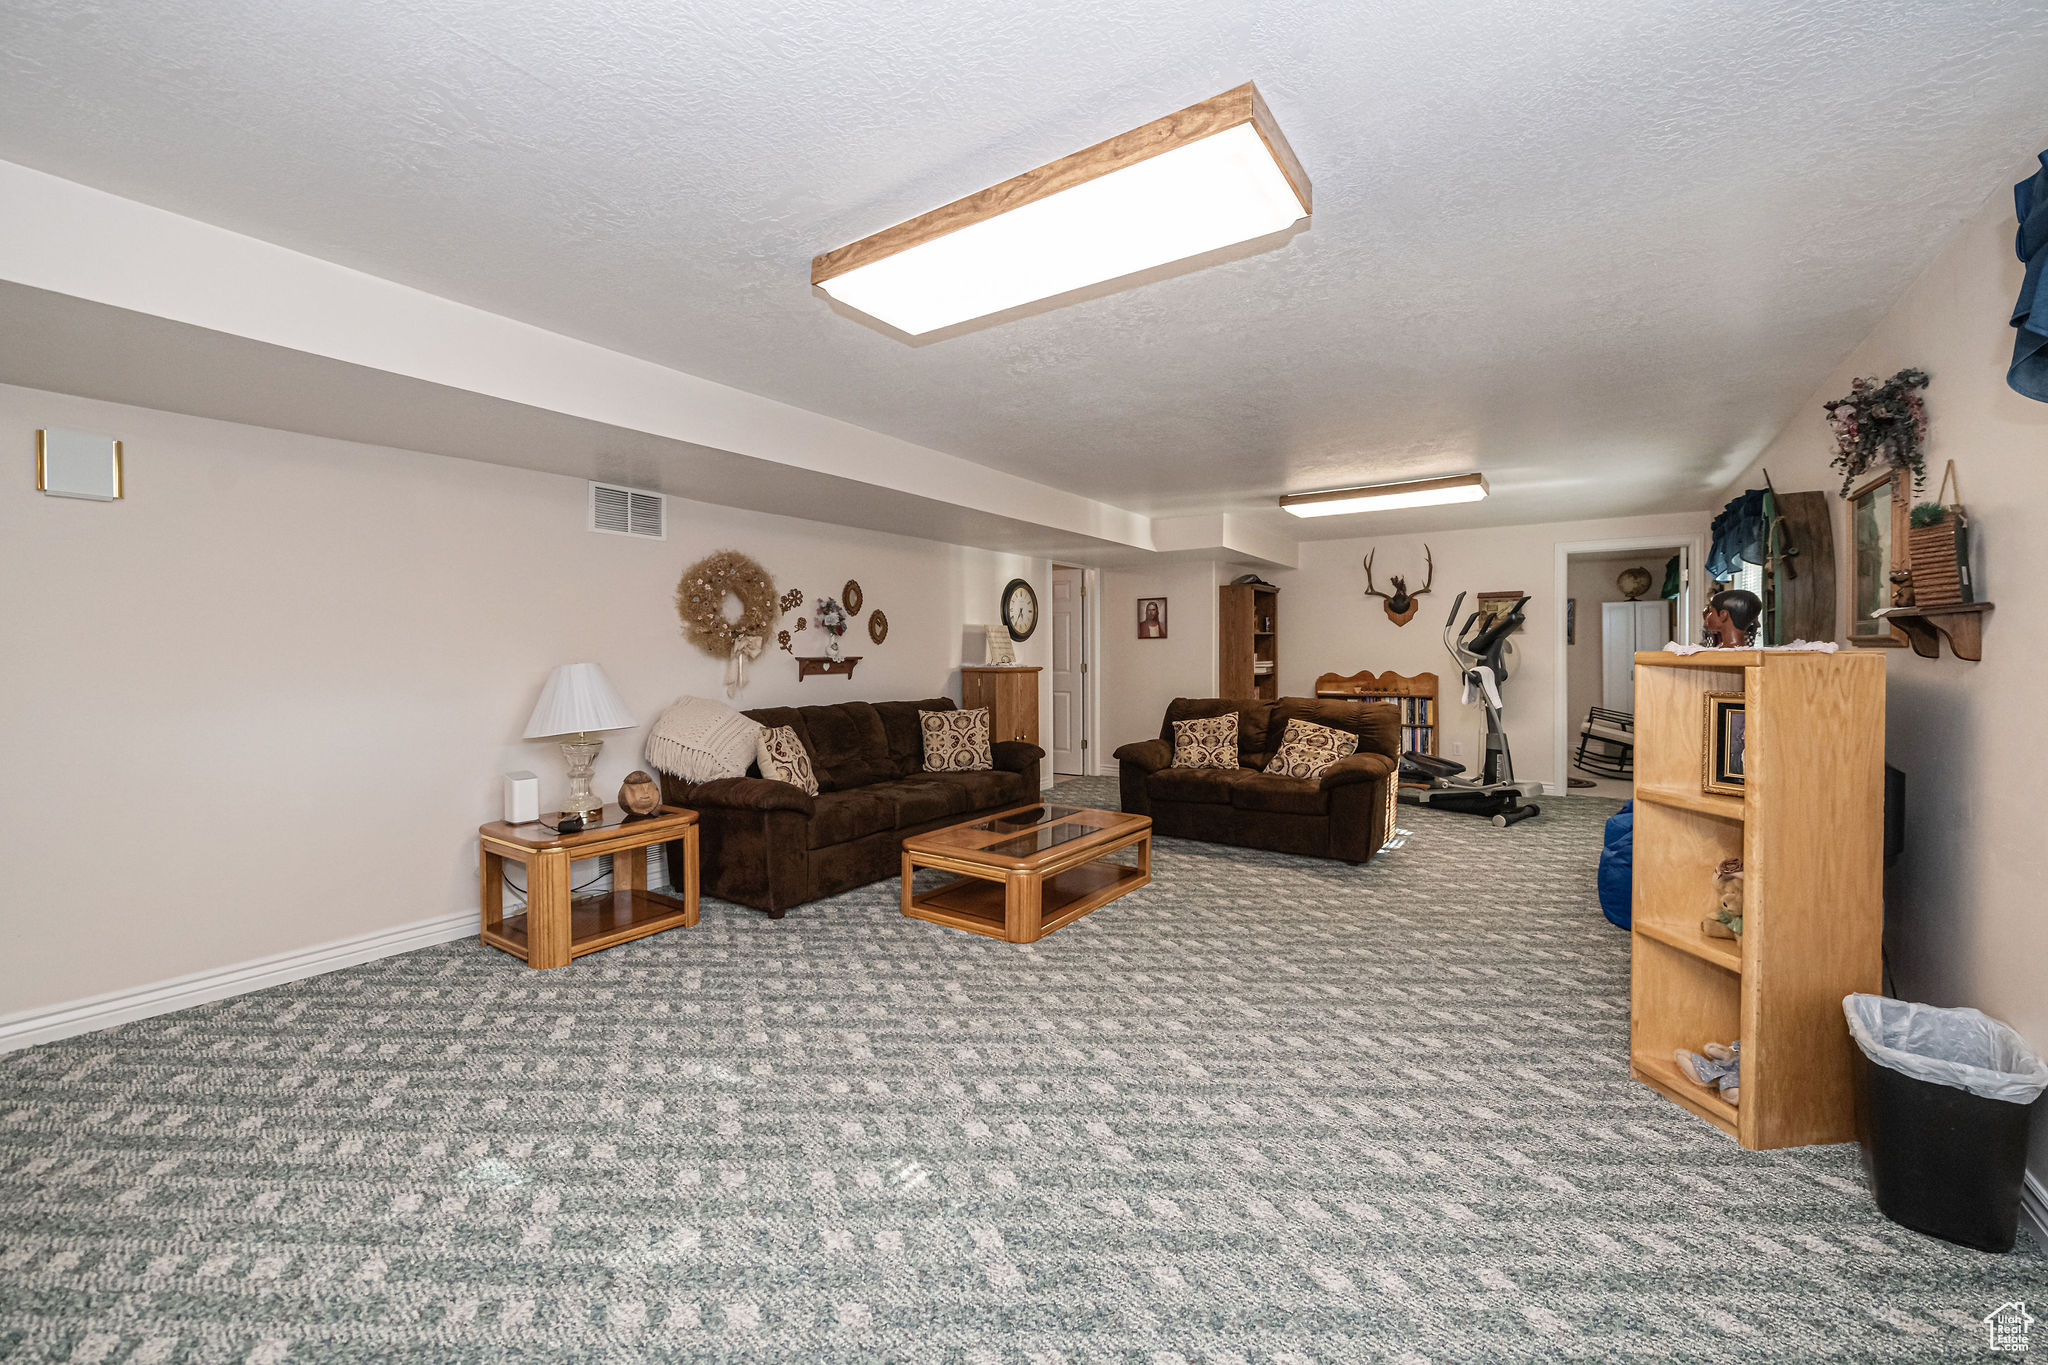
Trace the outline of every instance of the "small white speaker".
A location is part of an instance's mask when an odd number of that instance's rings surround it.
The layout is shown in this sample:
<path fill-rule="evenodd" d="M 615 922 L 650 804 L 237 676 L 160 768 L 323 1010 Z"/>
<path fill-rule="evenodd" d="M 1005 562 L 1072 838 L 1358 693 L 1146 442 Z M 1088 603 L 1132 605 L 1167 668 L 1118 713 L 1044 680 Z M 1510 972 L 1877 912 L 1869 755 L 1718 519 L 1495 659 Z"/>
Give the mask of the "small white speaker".
<path fill-rule="evenodd" d="M 525 770 L 506 774 L 503 779 L 505 822 L 515 824 L 533 822 L 539 820 L 539 783 L 536 775 Z"/>

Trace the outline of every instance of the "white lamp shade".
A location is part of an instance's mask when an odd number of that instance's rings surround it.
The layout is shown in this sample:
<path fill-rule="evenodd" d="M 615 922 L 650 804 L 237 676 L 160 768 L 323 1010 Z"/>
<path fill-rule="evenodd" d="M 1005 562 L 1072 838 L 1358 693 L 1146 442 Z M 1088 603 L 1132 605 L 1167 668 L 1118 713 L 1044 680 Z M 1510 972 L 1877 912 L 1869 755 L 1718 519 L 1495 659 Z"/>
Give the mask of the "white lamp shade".
<path fill-rule="evenodd" d="M 636 727 L 640 720 L 628 709 L 598 665 L 586 662 L 558 666 L 553 670 L 544 687 L 523 736 L 529 739 Z"/>

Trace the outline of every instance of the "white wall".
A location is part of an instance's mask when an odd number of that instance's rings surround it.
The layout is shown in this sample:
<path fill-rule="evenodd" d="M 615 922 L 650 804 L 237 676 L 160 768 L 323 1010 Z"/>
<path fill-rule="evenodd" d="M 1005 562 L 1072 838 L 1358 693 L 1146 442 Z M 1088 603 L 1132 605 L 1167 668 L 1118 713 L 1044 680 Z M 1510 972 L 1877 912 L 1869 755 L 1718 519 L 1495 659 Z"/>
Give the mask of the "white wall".
<path fill-rule="evenodd" d="M 1096 757 L 1097 772 L 1110 775 L 1118 770 L 1112 753 L 1121 744 L 1157 737 L 1167 704 L 1177 696 L 1215 696 L 1218 689 L 1218 585 L 1237 576 L 1239 569 L 1206 560 L 1161 560 L 1137 569 L 1106 570 L 1101 573 L 1101 751 Z M 1137 639 L 1137 603 L 1140 598 L 1168 598 L 1168 639 Z"/>
<path fill-rule="evenodd" d="M 1564 784 L 1566 769 L 1553 740 L 1556 688 L 1563 684 L 1556 643 L 1563 604 L 1555 600 L 1556 547 L 1561 543 L 1669 536 L 1681 541 L 1702 531 L 1704 512 L 1681 512 L 1656 516 L 1303 542 L 1300 569 L 1271 575 L 1282 588 L 1280 678 L 1282 695 L 1308 695 L 1322 672 L 1396 671 L 1406 675 L 1437 673 L 1445 725 L 1439 740 L 1442 754 L 1476 768 L 1483 731 L 1483 709 L 1461 705 L 1455 668 L 1440 639 L 1455 596 L 1480 592 L 1519 590 L 1532 595 L 1525 629 L 1514 637 L 1515 654 L 1504 696 L 1503 717 L 1520 779 Z M 1373 575 L 1383 591 L 1389 575 L 1401 572 L 1415 588 L 1424 583 L 1425 543 L 1435 556 L 1434 585 L 1409 623 L 1398 628 L 1386 617 L 1381 600 L 1364 597 L 1363 557 L 1377 549 Z"/>
<path fill-rule="evenodd" d="M 1888 650 L 1887 756 L 1907 778 L 1907 847 L 1891 875 L 1888 939 L 1896 986 L 1902 996 L 1936 1004 L 1975 1006 L 2005 1020 L 2048 1052 L 2048 921 L 2042 912 L 2048 860 L 2036 790 L 2048 739 L 2042 679 L 2048 676 L 2048 636 L 2038 625 L 2048 573 L 2048 405 L 2018 396 L 2004 383 L 2014 335 L 2008 323 L 2023 274 L 2013 250 L 2013 198 L 2001 183 L 1940 258 L 1818 389 L 1791 424 L 1722 496 L 1760 482 L 1765 466 L 1781 490 L 1840 487 L 1820 403 L 1846 393 L 1854 376 L 1886 376 L 1910 365 L 1928 371 L 1930 499 L 1944 463 L 1953 457 L 1972 524 L 1979 597 L 1998 605 L 1986 618 L 1982 663 L 1922 659 L 1904 650 Z M 2036 1123 L 2030 1166 L 2037 1179 L 2048 1181 L 2048 1123 Z M 1849 546 L 1846 505 L 1836 499 L 1836 545 Z M 1848 622 L 1848 574 L 1841 573 L 1841 621 Z M 2037 169 L 2030 163 L 2012 167 L 2012 182 Z"/>
<path fill-rule="evenodd" d="M 0 1017 L 475 909 L 475 826 L 498 815 L 498 774 L 523 767 L 542 774 L 544 807 L 567 787 L 558 746 L 518 738 L 550 667 L 580 659 L 600 662 L 630 706 L 650 721 L 679 694 L 720 695 L 721 665 L 682 640 L 671 598 L 682 569 L 711 550 L 739 549 L 814 600 L 854 577 L 891 622 L 886 645 L 874 647 L 856 621 L 846 652 L 865 656 L 853 679 L 795 680 L 795 663 L 771 645 L 740 705 L 958 695 L 960 663 L 981 659 L 979 623 L 996 619 L 998 591 L 1014 575 L 1047 594 L 1046 562 L 670 499 L 669 539 L 656 543 L 586 531 L 586 484 L 573 478 L 272 431 L 0 386 L 0 443 L 20 458 L 0 487 L 1 756 L 0 877 L 11 890 L 7 951 L 0 954 Z M 25 476 L 34 430 L 47 425 L 103 432 L 125 441 L 128 498 L 111 505 L 44 497 Z M 642 731 L 608 737 L 596 787 L 608 799 L 641 757 Z M 1019 647 L 1020 661 L 1043 664 L 1044 632 Z M 51 913 L 22 913 L 30 887 Z"/>

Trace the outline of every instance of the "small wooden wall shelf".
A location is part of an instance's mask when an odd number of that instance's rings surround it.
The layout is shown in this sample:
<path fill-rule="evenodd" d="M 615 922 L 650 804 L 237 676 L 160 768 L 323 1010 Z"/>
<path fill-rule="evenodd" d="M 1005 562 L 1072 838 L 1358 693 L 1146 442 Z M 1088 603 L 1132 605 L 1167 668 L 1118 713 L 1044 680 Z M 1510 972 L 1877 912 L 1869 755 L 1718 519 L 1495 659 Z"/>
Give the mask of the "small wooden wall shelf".
<path fill-rule="evenodd" d="M 799 667 L 799 680 L 815 675 L 850 677 L 863 656 L 849 656 L 836 660 L 826 656 L 795 656 Z"/>
<path fill-rule="evenodd" d="M 1994 608 L 1992 603 L 1970 603 L 1944 606 L 1886 608 L 1872 614 L 1904 632 L 1915 653 L 1924 658 L 1939 658 L 1941 641 L 1946 639 L 1955 657 L 1972 662 L 1981 660 L 1982 615 Z"/>
<path fill-rule="evenodd" d="M 1657 651 L 1636 653 L 1636 748 L 1630 1072 L 1635 1078 L 1754 1149 L 1850 1141 L 1855 1135 L 1854 1084 L 1858 1059 L 1840 1008 L 1844 995 L 1881 989 L 1884 665 L 1877 654 L 1726 650 L 1683 655 Z M 1707 694 L 1739 691 L 1746 705 L 1745 788 L 1740 797 L 1702 790 Z M 1682 1077 L 1673 1050 L 1742 1040 L 1740 1107 Z M 1733 856 L 1744 860 L 1744 935 L 1736 941 L 1708 938 L 1700 926 L 1715 910 L 1715 867 Z"/>

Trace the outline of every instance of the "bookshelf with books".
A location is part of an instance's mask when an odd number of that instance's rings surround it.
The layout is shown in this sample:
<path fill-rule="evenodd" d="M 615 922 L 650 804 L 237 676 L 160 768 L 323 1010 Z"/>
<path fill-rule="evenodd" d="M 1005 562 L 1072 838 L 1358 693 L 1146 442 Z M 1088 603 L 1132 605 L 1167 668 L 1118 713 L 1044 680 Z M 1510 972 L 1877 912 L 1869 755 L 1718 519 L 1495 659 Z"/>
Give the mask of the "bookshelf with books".
<path fill-rule="evenodd" d="M 1219 681 L 1224 697 L 1275 700 L 1279 697 L 1277 667 L 1278 589 L 1256 583 L 1219 586 Z"/>
<path fill-rule="evenodd" d="M 1325 674 L 1317 679 L 1314 693 L 1319 697 L 1350 698 L 1391 703 L 1400 707 L 1402 714 L 1401 751 L 1434 755 L 1438 754 L 1438 675 L 1428 673 L 1407 677 L 1391 671 L 1378 674 L 1362 671 L 1351 675 Z"/>

